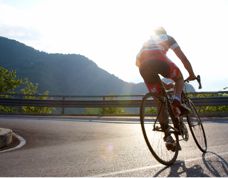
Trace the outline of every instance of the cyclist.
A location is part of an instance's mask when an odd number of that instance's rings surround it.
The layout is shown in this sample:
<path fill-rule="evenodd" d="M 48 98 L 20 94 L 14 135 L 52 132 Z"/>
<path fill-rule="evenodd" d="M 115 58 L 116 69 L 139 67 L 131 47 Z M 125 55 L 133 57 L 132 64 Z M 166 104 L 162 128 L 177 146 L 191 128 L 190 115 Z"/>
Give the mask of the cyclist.
<path fill-rule="evenodd" d="M 196 77 L 194 73 L 191 65 L 189 61 L 174 38 L 168 35 L 166 31 L 163 27 L 157 27 L 154 31 L 149 40 L 144 43 L 143 46 L 137 56 L 136 60 L 136 64 L 139 68 L 139 71 L 149 91 L 157 94 L 161 94 L 161 87 L 159 83 L 159 78 L 158 74 L 162 75 L 163 77 L 171 79 L 175 82 L 174 91 L 173 106 L 179 108 L 182 115 L 189 113 L 189 108 L 181 103 L 181 95 L 184 85 L 184 80 L 181 72 L 177 66 L 166 56 L 167 51 L 171 48 L 174 52 L 182 62 L 189 74 L 188 80 L 194 80 Z M 159 112 L 158 119 L 161 125 L 161 127 L 165 134 L 164 140 L 168 149 L 172 147 L 174 142 L 173 138 L 168 134 L 168 115 L 166 107 L 161 107 L 162 105 L 158 99 L 154 98 L 157 108 Z M 163 82 L 166 87 L 171 87 L 171 85 L 166 84 Z"/>

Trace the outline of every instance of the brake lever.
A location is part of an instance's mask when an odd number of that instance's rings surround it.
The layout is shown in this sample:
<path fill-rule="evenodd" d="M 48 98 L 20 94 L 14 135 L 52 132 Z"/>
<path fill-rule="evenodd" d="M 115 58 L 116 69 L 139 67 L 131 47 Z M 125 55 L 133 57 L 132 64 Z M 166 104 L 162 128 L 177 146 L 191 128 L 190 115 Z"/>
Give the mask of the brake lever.
<path fill-rule="evenodd" d="M 196 79 L 199 84 L 199 89 L 202 89 L 201 80 L 201 78 L 199 74 Z"/>
<path fill-rule="evenodd" d="M 200 75 L 197 75 L 196 79 L 199 85 L 199 87 L 197 88 L 202 89 L 201 80 L 201 79 Z M 190 80 L 186 79 L 183 81 L 189 83 L 189 81 Z"/>

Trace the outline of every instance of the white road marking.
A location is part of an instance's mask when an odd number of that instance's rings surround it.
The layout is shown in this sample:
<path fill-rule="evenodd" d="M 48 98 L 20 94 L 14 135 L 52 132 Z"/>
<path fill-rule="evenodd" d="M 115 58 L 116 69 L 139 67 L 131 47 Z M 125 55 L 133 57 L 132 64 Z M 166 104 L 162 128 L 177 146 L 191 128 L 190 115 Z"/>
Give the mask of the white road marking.
<path fill-rule="evenodd" d="M 163 167 L 165 166 L 161 164 L 159 164 L 152 166 L 148 166 L 137 168 L 126 170 L 113 172 L 101 174 L 91 176 L 93 177 L 101 177 L 112 176 L 120 174 L 133 172 L 143 170 L 156 168 Z"/>
<path fill-rule="evenodd" d="M 20 136 L 14 133 L 13 132 L 13 136 L 17 137 L 17 138 L 20 142 L 17 146 L 9 149 L 0 151 L 0 153 L 2 153 L 12 151 L 18 149 L 22 147 L 26 144 L 26 140 Z"/>
<path fill-rule="evenodd" d="M 106 173 L 102 174 L 94 175 L 91 177 L 101 177 L 116 176 L 114 175 L 129 173 L 142 170 L 152 169 L 161 167 L 161 168 L 165 166 L 166 165 L 158 164 L 153 166 L 148 166 L 142 167 L 131 169 L 120 171 Z M 196 157 L 198 158 L 194 158 L 183 161 L 185 162 L 190 162 L 197 161 L 202 159 L 202 157 Z M 220 156 L 228 155 L 228 152 L 221 152 L 223 153 L 218 153 L 219 157 Z M 215 155 L 210 155 L 212 156 L 207 156 L 207 158 L 211 158 L 217 156 Z M 211 151 L 207 152 L 210 153 L 210 152 Z"/>

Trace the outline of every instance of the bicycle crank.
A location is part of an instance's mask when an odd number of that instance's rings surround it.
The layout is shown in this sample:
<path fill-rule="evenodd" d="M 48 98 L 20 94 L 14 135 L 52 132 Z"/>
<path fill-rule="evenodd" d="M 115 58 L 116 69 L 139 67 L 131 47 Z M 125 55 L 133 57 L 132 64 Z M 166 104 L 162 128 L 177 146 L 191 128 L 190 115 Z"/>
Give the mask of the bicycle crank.
<path fill-rule="evenodd" d="M 186 126 L 183 121 L 183 118 L 180 118 L 179 127 L 180 134 L 182 137 L 184 141 L 188 141 L 189 137 L 188 131 Z"/>

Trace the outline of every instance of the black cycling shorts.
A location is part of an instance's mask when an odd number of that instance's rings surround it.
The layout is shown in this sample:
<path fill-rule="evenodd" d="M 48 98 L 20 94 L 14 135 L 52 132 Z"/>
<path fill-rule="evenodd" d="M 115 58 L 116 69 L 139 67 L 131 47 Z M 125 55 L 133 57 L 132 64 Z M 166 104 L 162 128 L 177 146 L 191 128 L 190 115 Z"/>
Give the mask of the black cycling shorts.
<path fill-rule="evenodd" d="M 144 61 L 142 65 L 141 65 L 139 69 L 140 73 L 143 78 L 146 84 L 147 83 L 157 83 L 159 82 L 159 78 L 158 74 L 161 74 L 163 77 L 168 78 L 169 76 L 169 66 L 166 62 L 159 60 L 146 60 L 148 61 Z"/>

